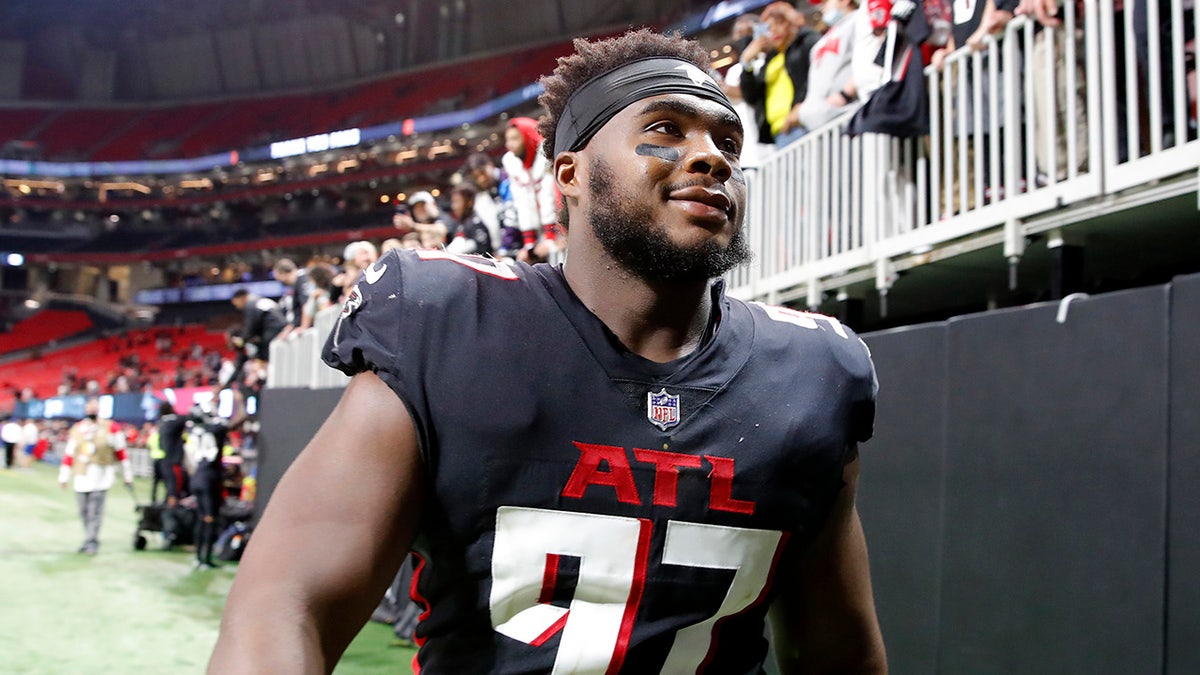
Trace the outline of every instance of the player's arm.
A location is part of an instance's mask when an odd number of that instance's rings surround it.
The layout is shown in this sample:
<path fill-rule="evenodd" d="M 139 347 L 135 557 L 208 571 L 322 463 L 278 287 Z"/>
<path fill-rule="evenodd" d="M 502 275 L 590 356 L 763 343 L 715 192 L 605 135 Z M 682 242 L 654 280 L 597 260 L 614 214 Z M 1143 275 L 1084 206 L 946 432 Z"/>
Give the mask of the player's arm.
<path fill-rule="evenodd" d="M 884 644 L 876 615 L 871 587 L 866 542 L 855 504 L 855 497 L 859 468 L 857 450 L 853 448 L 843 471 L 845 484 L 836 501 L 827 524 L 793 569 L 779 569 L 780 596 L 772 610 L 773 632 L 781 668 L 784 673 L 837 673 L 882 674 L 887 672 Z"/>
<path fill-rule="evenodd" d="M 245 553 L 227 602 L 219 636 L 209 668 L 209 673 L 328 673 L 369 617 L 405 557 L 418 523 L 424 488 L 416 431 L 407 409 L 387 385 L 371 372 L 356 375 L 330 416 L 281 479 Z"/>

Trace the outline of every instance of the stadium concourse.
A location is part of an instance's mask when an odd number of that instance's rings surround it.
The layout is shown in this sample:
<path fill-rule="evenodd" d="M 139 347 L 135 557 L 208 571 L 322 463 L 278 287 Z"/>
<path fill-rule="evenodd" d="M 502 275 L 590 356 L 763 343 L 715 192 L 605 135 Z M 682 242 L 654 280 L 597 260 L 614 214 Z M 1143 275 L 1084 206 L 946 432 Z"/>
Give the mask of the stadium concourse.
<path fill-rule="evenodd" d="M 227 512 L 261 510 L 284 468 L 335 400 L 346 379 L 316 358 L 356 279 L 386 247 L 435 248 L 530 262 L 562 260 L 567 240 L 520 191 L 539 177 L 529 119 L 538 119 L 539 80 L 579 37 L 609 37 L 637 24 L 684 32 L 704 44 L 729 92 L 789 45 L 766 45 L 758 59 L 737 58 L 763 27 L 735 40 L 735 19 L 765 9 L 759 0 L 511 0 L 287 0 L 235 1 L 5 0 L 0 9 L 0 414 L 32 425 L 0 487 L 0 572 L 21 595 L 0 591 L 0 621 L 0 650 L 23 672 L 60 672 L 51 648 L 17 635 L 85 634 L 78 652 L 103 671 L 200 667 L 215 637 L 217 616 L 234 567 L 193 573 L 188 555 L 129 547 L 138 505 L 148 503 L 159 402 L 246 420 L 223 448 Z M 925 0 L 909 15 L 900 2 L 793 2 L 811 35 L 817 78 L 838 114 L 785 145 L 765 145 L 747 173 L 752 262 L 726 275 L 731 296 L 833 315 L 868 337 L 882 380 L 878 434 L 865 452 L 861 503 L 892 672 L 1198 672 L 1200 647 L 1189 645 L 1187 620 L 1200 621 L 1200 589 L 1172 571 L 1200 563 L 1188 520 L 1200 507 L 1184 496 L 1197 469 L 1193 352 L 1200 258 L 1195 11 L 1192 0 L 956 3 Z M 138 478 L 134 494 L 111 489 L 102 555 L 77 558 L 75 503 L 52 483 L 70 429 L 93 397 L 124 429 Z M 381 663 L 407 664 L 411 655 L 380 625 L 369 625 L 338 672 L 378 672 Z M 248 343 L 255 309 L 281 314 L 289 327 L 274 343 Z M 148 654 L 141 645 L 180 640 L 163 630 L 188 615 L 194 651 Z M 886 78 L 872 57 L 891 33 L 902 45 Z M 243 288 L 255 296 L 246 311 L 229 302 Z M 298 282 L 277 274 L 284 259 L 300 270 Z M 91 630 L 71 623 L 82 616 L 114 629 Z M 1125 517 L 1105 530 L 1114 499 Z M 839 24 L 856 39 L 831 46 Z M 1038 465 L 1067 478 L 1047 482 Z"/>

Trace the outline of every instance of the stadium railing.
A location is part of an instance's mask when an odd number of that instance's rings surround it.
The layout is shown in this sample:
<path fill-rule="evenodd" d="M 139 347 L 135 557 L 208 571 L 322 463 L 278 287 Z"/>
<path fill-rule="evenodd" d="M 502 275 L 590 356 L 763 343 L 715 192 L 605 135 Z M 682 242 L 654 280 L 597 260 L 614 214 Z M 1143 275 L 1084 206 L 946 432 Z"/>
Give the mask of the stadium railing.
<path fill-rule="evenodd" d="M 851 138 L 842 132 L 852 112 L 767 157 L 756 172 L 748 176 L 750 199 L 747 233 L 758 259 L 729 274 L 730 293 L 740 297 L 778 303 L 806 300 L 810 308 L 819 305 L 822 292 L 874 279 L 876 289 L 885 295 L 900 266 L 921 264 L 911 257 L 951 243 L 963 252 L 1002 244 L 1005 257 L 1014 262 L 1024 253 L 1025 237 L 1081 221 L 1135 200 L 1162 199 L 1196 190 L 1196 171 L 1200 166 L 1200 144 L 1188 122 L 1197 114 L 1188 99 L 1184 23 L 1200 23 L 1183 0 L 1172 0 L 1168 17 L 1151 10 L 1150 26 L 1169 25 L 1169 30 L 1148 32 L 1148 63 L 1139 65 L 1131 10 L 1114 19 L 1114 0 L 1084 0 L 1082 15 L 1073 3 L 1063 3 L 1063 29 L 1041 30 L 1025 16 L 1011 21 L 1001 39 L 989 39 L 982 53 L 962 48 L 949 57 L 942 72 L 926 68 L 931 123 L 928 137 L 905 139 L 869 134 Z M 1056 48 L 1064 54 L 1050 66 L 1035 55 Z M 1156 76 L 1144 76 L 1149 87 L 1139 87 L 1139 68 Z M 1157 191 L 1149 196 L 1125 194 L 1135 188 Z M 1170 53 L 1170 69 L 1160 57 Z"/>
<path fill-rule="evenodd" d="M 267 384 L 268 388 L 333 388 L 344 387 L 349 380 L 348 376 L 324 364 L 319 356 L 327 338 L 334 328 L 341 310 L 341 305 L 334 305 L 318 313 L 314 318 L 313 327 L 306 331 L 273 341 L 270 346 Z"/>

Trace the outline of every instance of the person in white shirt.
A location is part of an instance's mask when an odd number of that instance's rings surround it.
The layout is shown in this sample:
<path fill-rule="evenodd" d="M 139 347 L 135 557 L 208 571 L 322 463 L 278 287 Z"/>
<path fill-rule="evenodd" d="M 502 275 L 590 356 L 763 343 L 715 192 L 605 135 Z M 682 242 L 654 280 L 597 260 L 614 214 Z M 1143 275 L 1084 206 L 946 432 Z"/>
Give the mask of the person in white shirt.
<path fill-rule="evenodd" d="M 70 429 L 58 478 L 61 488 L 66 489 L 70 481 L 76 494 L 86 539 L 77 552 L 95 555 L 98 551 L 98 537 L 103 515 L 106 494 L 114 482 L 116 465 L 120 464 L 125 484 L 131 487 L 133 478 L 132 467 L 126 452 L 126 440 L 118 423 L 97 418 L 98 402 L 93 399 L 88 401 L 85 408 L 86 417 L 78 422 Z"/>
<path fill-rule="evenodd" d="M 23 467 L 28 465 L 34 453 L 34 448 L 38 442 L 40 434 L 40 430 L 36 422 L 32 419 L 26 419 L 22 429 L 22 455 L 18 458 Z"/>
<path fill-rule="evenodd" d="M 20 423 L 14 418 L 4 423 L 0 428 L 0 440 L 4 445 L 5 468 L 10 469 L 14 467 L 15 453 L 16 446 L 21 442 L 22 436 L 22 429 Z"/>

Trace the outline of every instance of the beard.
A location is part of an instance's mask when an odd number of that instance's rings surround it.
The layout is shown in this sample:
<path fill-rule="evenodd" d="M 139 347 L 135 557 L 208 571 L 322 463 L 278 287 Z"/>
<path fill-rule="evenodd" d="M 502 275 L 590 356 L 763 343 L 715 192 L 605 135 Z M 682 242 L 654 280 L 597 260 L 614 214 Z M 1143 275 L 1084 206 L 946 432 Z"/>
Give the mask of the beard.
<path fill-rule="evenodd" d="M 690 247 L 680 245 L 672 241 L 663 227 L 654 221 L 650 204 L 638 202 L 616 188 L 613 169 L 604 161 L 596 157 L 590 164 L 591 178 L 588 186 L 590 204 L 587 215 L 598 242 L 620 267 L 645 281 L 675 283 L 708 281 L 751 259 L 752 254 L 746 242 L 743 230 L 739 228 L 724 247 L 712 239 Z"/>

